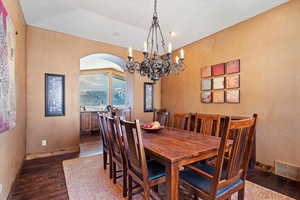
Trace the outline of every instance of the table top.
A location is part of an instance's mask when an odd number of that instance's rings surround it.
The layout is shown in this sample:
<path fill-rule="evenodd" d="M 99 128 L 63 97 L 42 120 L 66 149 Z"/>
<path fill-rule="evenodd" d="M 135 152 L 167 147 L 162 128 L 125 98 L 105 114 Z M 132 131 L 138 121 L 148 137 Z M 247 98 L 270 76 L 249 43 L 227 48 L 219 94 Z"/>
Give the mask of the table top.
<path fill-rule="evenodd" d="M 207 154 L 211 152 L 217 152 L 219 147 L 221 138 L 213 136 L 203 135 L 202 134 L 168 127 L 166 127 L 155 133 L 149 133 L 143 130 L 143 142 L 145 150 L 150 152 L 153 154 L 158 156 L 166 161 L 171 162 L 171 163 L 188 159 L 199 156 L 202 154 Z M 228 141 L 228 146 L 232 145 L 232 141 Z"/>

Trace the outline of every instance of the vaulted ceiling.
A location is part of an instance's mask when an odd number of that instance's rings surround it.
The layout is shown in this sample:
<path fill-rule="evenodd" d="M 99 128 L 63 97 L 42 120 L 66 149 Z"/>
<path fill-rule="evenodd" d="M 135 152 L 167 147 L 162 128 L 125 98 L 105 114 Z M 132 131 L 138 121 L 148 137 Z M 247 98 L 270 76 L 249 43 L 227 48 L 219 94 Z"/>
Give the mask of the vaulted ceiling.
<path fill-rule="evenodd" d="M 153 10 L 153 0 L 20 0 L 27 23 L 30 25 L 77 36 L 113 44 L 125 47 L 131 46 L 135 49 L 142 50 L 151 21 Z M 166 39 L 172 42 L 174 48 L 178 48 L 207 36 L 259 14 L 288 1 L 289 0 L 158 0 L 158 9 L 159 19 Z M 175 36 L 170 36 L 169 32 L 174 32 Z"/>

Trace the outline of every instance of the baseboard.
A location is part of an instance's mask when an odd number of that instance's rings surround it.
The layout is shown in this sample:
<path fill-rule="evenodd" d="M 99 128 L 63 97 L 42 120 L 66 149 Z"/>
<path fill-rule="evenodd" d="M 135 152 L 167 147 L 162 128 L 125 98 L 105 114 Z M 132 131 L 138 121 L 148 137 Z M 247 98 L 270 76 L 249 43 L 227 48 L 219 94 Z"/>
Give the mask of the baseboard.
<path fill-rule="evenodd" d="M 73 146 L 75 147 L 70 147 L 62 149 L 56 151 L 48 152 L 39 153 L 29 154 L 26 155 L 26 160 L 30 160 L 40 158 L 48 157 L 53 156 L 60 155 L 68 153 L 75 153 L 80 152 L 80 146 Z"/>

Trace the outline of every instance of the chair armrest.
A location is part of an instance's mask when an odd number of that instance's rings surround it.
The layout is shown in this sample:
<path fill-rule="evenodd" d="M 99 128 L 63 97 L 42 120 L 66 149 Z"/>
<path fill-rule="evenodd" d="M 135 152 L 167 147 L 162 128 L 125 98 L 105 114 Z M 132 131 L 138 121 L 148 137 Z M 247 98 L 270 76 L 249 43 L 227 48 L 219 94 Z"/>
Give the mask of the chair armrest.
<path fill-rule="evenodd" d="M 198 173 L 210 179 L 213 179 L 213 175 L 210 174 L 192 165 L 186 165 L 185 167 L 189 168 Z"/>

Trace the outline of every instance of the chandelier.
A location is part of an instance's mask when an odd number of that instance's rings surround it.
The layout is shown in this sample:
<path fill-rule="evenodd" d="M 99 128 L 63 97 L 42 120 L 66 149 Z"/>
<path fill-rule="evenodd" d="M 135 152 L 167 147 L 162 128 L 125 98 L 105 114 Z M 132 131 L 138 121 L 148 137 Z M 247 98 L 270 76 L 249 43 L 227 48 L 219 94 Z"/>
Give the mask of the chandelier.
<path fill-rule="evenodd" d="M 177 73 L 183 70 L 184 52 L 183 48 L 180 51 L 180 57 L 176 56 L 174 61 L 172 54 L 172 45 L 170 42 L 168 45 L 168 49 L 166 49 L 166 45 L 159 23 L 157 11 L 157 0 L 154 0 L 154 11 L 151 25 L 147 37 L 146 41 L 144 44 L 144 48 L 143 52 L 144 60 L 140 62 L 135 61 L 132 52 L 132 48 L 127 49 L 129 50 L 128 60 L 126 64 L 126 70 L 131 73 L 134 73 L 135 71 L 139 72 L 141 76 L 146 76 L 153 81 L 158 81 L 161 77 L 169 75 L 171 73 Z"/>

